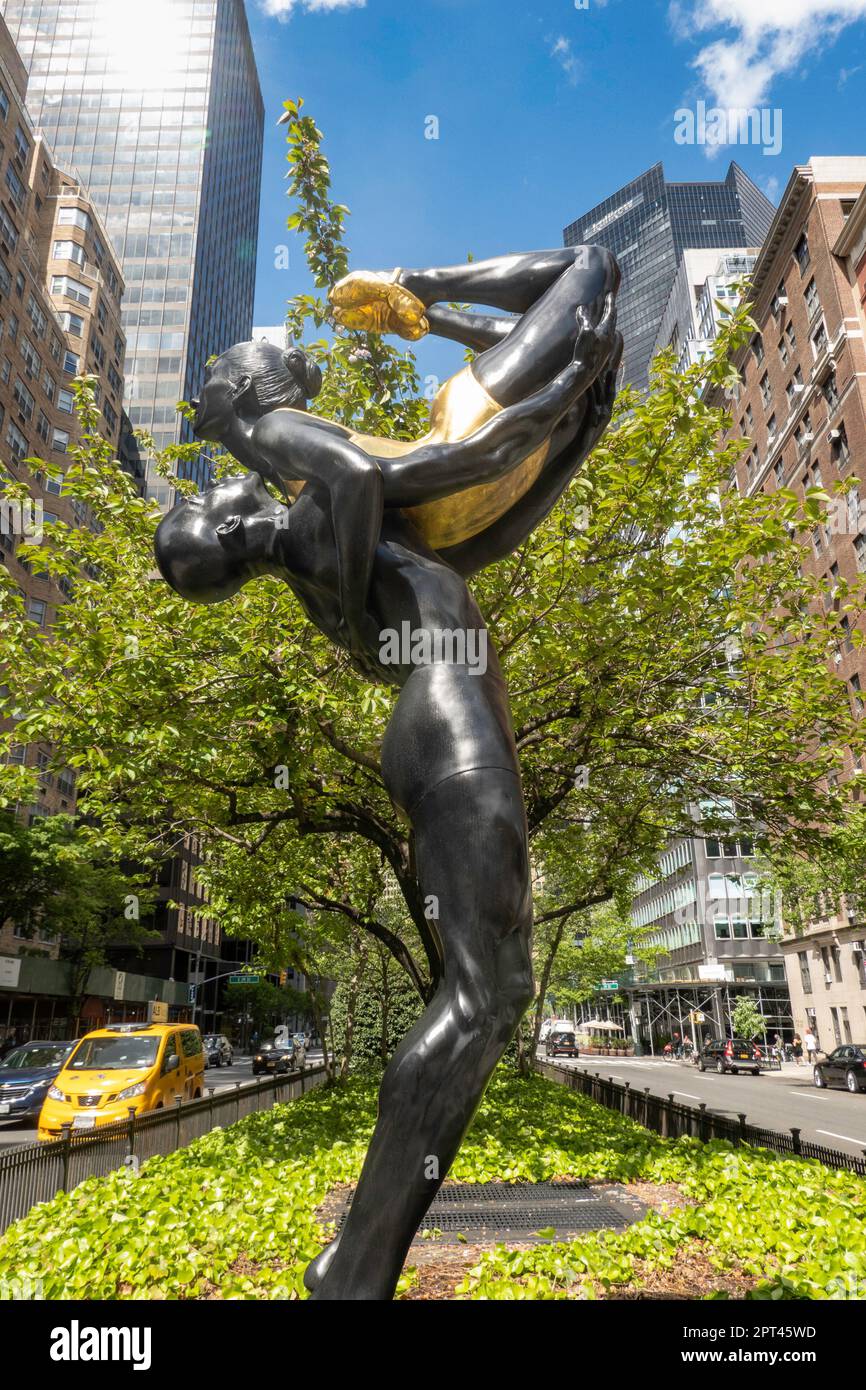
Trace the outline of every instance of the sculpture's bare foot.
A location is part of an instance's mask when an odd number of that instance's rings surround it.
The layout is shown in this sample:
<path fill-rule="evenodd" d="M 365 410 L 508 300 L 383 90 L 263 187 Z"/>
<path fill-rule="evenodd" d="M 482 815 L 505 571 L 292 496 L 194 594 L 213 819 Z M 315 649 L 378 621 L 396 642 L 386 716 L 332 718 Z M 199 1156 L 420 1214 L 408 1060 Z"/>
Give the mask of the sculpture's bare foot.
<path fill-rule="evenodd" d="M 333 1241 L 327 1246 L 313 1259 L 304 1272 L 303 1280 L 305 1288 L 311 1293 L 315 1293 L 332 1261 L 338 1246 L 340 1238 L 338 1234 Z"/>
<path fill-rule="evenodd" d="M 410 341 L 417 341 L 429 331 L 424 304 L 410 291 L 398 283 L 399 269 L 390 273 L 361 271 L 351 272 L 334 286 L 329 295 L 336 321 L 349 329 L 381 333 L 394 333 Z"/>

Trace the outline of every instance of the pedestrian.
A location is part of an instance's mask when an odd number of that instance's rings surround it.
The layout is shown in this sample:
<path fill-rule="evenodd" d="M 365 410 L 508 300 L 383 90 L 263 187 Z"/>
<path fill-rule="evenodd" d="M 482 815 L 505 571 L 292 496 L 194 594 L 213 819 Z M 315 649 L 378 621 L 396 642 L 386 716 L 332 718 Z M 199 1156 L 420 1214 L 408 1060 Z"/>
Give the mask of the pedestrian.
<path fill-rule="evenodd" d="M 805 1046 L 808 1061 L 810 1065 L 814 1064 L 818 1048 L 818 1043 L 817 1038 L 811 1027 L 806 1030 L 803 1039 Z"/>
<path fill-rule="evenodd" d="M 782 1057 L 782 1036 L 777 1032 L 774 1037 L 773 1048 L 773 1052 L 774 1058 L 778 1059 L 781 1063 Z"/>
<path fill-rule="evenodd" d="M 792 1042 L 793 1053 L 795 1062 L 798 1067 L 802 1065 L 803 1053 L 803 1043 L 799 1033 L 795 1033 Z"/>

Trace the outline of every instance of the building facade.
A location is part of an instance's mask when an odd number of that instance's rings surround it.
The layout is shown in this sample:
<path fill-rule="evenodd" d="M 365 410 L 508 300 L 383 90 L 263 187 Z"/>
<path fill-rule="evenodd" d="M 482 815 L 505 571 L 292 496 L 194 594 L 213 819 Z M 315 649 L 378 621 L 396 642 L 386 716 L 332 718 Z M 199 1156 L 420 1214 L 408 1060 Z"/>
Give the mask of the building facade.
<path fill-rule="evenodd" d="M 592 243 L 604 245 L 618 257 L 623 277 L 618 303 L 619 323 L 625 342 L 622 381 L 642 391 L 648 389 L 650 365 L 662 320 L 682 256 L 687 249 L 752 247 L 762 245 L 775 213 L 769 200 L 734 162 L 723 181 L 683 183 L 667 182 L 660 162 L 564 228 L 565 246 Z"/>
<path fill-rule="evenodd" d="M 97 211 L 76 177 L 59 168 L 46 140 L 31 122 L 26 103 L 26 74 L 7 28 L 0 18 L 0 385 L 0 444 L 3 461 L 15 480 L 27 484 L 32 500 L 29 505 L 4 504 L 0 524 L 0 559 L 22 594 L 29 619 L 49 632 L 65 594 L 52 579 L 34 572 L 17 554 L 19 540 L 37 540 L 52 523 L 87 524 L 87 513 L 77 501 L 61 496 L 61 475 L 67 455 L 79 438 L 74 407 L 73 378 L 85 373 L 93 377 L 101 434 L 117 451 L 122 427 L 124 340 L 119 309 L 123 286 L 119 263 Z M 48 772 L 50 749 L 34 744 L 17 746 L 13 754 L 20 763 L 41 768 L 39 801 L 20 810 L 26 818 L 73 811 L 76 800 L 73 774 Z M 32 457 L 44 458 L 52 469 L 34 470 L 24 461 Z"/>
<path fill-rule="evenodd" d="M 734 420 L 732 434 L 750 440 L 751 448 L 738 467 L 736 486 L 747 495 L 786 487 L 802 496 L 815 485 L 833 494 L 840 481 L 854 484 L 846 497 L 835 502 L 829 525 L 816 526 L 803 550 L 803 570 L 828 580 L 858 581 L 866 570 L 866 355 L 864 348 L 866 270 L 866 157 L 815 158 L 794 169 L 753 275 L 753 314 L 759 330 L 737 359 L 742 384 L 730 406 Z M 839 915 L 816 918 L 803 937 L 786 934 L 781 943 L 792 1001 L 794 1027 L 801 1033 L 810 1025 L 827 1051 L 840 1042 L 866 1040 L 866 979 L 863 972 L 864 906 L 846 901 Z M 855 712 L 862 711 L 866 679 L 866 656 L 850 639 L 855 626 L 863 628 L 862 618 L 840 613 L 840 639 L 833 666 L 847 688 Z M 854 771 L 850 756 L 843 775 Z"/>
<path fill-rule="evenodd" d="M 734 312 L 740 301 L 741 293 L 737 286 L 750 275 L 755 265 L 759 248 L 745 248 L 733 251 L 712 248 L 705 250 L 685 250 L 675 278 L 653 350 L 653 356 L 668 348 L 673 349 L 677 357 L 677 370 L 684 371 L 709 353 L 718 334 L 723 312 Z"/>
<path fill-rule="evenodd" d="M 199 392 L 207 358 L 250 336 L 252 327 L 263 131 L 263 105 L 243 0 L 150 0 L 141 6 L 118 0 L 4 0 L 0 5 L 28 72 L 30 108 L 65 166 L 74 167 L 91 195 L 120 254 L 126 287 L 122 320 L 127 334 L 126 407 L 132 426 L 150 432 L 158 448 L 193 437 L 174 407 Z M 170 505 L 172 488 L 147 467 L 147 492 L 165 506 Z M 183 469 L 203 487 L 208 478 L 209 462 L 205 453 Z"/>

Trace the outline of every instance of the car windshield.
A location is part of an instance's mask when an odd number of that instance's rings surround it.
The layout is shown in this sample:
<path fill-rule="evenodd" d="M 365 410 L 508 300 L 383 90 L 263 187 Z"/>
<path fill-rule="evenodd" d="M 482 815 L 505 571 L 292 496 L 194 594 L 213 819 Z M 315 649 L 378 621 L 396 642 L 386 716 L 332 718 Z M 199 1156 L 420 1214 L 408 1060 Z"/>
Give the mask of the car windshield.
<path fill-rule="evenodd" d="M 59 1068 L 71 1050 L 72 1044 L 59 1044 L 42 1043 L 22 1046 L 14 1051 L 0 1064 L 5 1068 L 46 1068 L 55 1066 Z"/>
<path fill-rule="evenodd" d="M 209 1035 L 204 1038 L 204 1044 L 209 1047 L 217 1046 L 220 1042 L 220 1037 L 213 1035 Z"/>
<path fill-rule="evenodd" d="M 159 1044 L 159 1037 L 120 1036 L 109 1038 L 92 1038 L 84 1040 L 68 1063 L 70 1070 L 121 1070 L 150 1068 L 156 1061 Z"/>

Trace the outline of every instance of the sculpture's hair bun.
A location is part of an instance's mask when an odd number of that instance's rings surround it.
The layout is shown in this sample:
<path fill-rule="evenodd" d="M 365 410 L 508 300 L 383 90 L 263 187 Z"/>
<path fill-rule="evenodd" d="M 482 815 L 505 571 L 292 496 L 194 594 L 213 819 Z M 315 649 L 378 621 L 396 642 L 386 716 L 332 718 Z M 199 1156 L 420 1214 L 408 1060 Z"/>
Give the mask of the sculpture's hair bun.
<path fill-rule="evenodd" d="M 320 367 L 306 354 L 300 348 L 291 348 L 284 355 L 283 359 L 288 370 L 303 389 L 306 399 L 310 399 L 316 396 L 321 389 L 323 377 Z"/>

